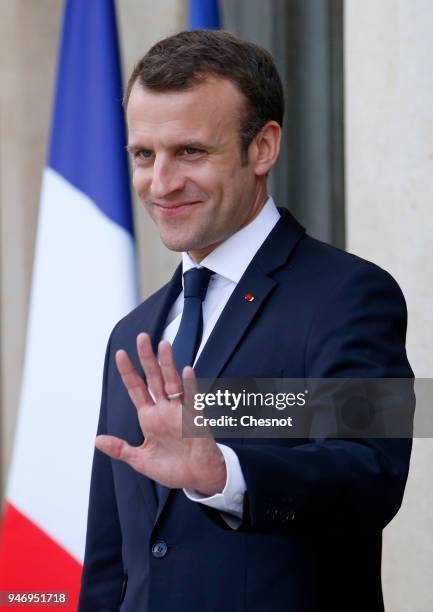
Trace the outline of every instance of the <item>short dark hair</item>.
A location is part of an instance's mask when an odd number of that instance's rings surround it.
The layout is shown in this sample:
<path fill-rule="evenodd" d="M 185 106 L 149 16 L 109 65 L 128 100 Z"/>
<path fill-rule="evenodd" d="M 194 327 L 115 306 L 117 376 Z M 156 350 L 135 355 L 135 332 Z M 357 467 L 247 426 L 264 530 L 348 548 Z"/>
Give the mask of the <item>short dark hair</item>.
<path fill-rule="evenodd" d="M 284 97 L 282 84 L 272 56 L 267 50 L 255 44 L 244 40 L 228 32 L 211 30 L 194 30 L 177 33 L 156 43 L 136 65 L 129 79 L 124 98 L 124 106 L 127 106 L 132 87 L 137 80 L 142 87 L 158 92 L 184 90 L 191 88 L 211 75 L 228 79 L 236 85 L 245 98 L 246 108 L 241 120 L 240 133 L 241 156 L 245 162 L 248 147 L 261 128 L 269 121 L 274 120 L 282 127 L 284 112 Z"/>

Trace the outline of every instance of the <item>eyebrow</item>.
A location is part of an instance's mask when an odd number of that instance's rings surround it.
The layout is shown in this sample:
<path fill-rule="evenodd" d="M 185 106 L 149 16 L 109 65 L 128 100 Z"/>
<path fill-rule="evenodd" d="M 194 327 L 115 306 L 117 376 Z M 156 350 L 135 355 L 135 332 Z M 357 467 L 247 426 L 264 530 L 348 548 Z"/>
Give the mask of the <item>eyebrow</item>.
<path fill-rule="evenodd" d="M 211 150 L 215 148 L 207 144 L 202 141 L 187 140 L 183 142 L 178 143 L 169 148 L 176 150 L 187 147 Z M 144 146 L 132 144 L 128 144 L 125 148 L 126 148 L 127 152 L 131 154 L 135 153 L 141 150 L 152 150 L 149 148 Z"/>
<path fill-rule="evenodd" d="M 144 148 L 138 145 L 129 145 L 129 144 L 125 146 L 126 151 L 130 154 L 132 154 Z"/>

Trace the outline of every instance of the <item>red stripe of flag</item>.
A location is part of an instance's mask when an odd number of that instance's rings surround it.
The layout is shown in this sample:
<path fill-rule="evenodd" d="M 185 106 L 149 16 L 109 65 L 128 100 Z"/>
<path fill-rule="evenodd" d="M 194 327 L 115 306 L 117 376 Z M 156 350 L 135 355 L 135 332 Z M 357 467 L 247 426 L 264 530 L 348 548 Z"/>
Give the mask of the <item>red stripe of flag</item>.
<path fill-rule="evenodd" d="M 12 504 L 6 502 L 0 541 L 0 591 L 39 592 L 64 592 L 68 594 L 69 601 L 67 605 L 55 606 L 56 609 L 75 611 L 77 607 L 82 567 L 75 559 L 36 525 L 15 508 Z M 31 610 L 30 605 L 17 607 L 7 606 L 8 612 L 20 612 L 24 609 Z"/>

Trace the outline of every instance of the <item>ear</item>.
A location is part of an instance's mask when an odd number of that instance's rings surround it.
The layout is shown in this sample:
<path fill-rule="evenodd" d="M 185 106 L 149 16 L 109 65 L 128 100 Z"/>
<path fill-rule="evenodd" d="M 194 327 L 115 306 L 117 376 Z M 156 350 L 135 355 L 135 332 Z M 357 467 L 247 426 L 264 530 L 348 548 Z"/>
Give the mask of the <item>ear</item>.
<path fill-rule="evenodd" d="M 273 120 L 264 125 L 251 144 L 250 153 L 250 159 L 254 167 L 256 176 L 264 176 L 269 172 L 276 162 L 278 158 L 280 150 L 281 134 L 281 128 L 279 124 Z"/>

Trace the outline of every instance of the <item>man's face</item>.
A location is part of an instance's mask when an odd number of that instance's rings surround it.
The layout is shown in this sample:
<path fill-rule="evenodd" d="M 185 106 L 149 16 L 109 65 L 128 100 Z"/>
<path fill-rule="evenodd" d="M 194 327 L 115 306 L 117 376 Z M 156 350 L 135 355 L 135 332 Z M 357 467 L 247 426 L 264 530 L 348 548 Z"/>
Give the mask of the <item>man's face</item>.
<path fill-rule="evenodd" d="M 133 184 L 143 204 L 158 227 L 163 242 L 170 249 L 176 251 L 189 251 L 198 261 L 233 233 L 251 221 L 261 207 L 265 198 L 259 187 L 253 162 L 242 165 L 240 151 L 240 119 L 244 104 L 243 96 L 234 84 L 225 79 L 210 77 L 187 91 L 154 92 L 143 88 L 136 82 L 132 89 L 127 108 L 128 148 L 133 160 Z"/>

